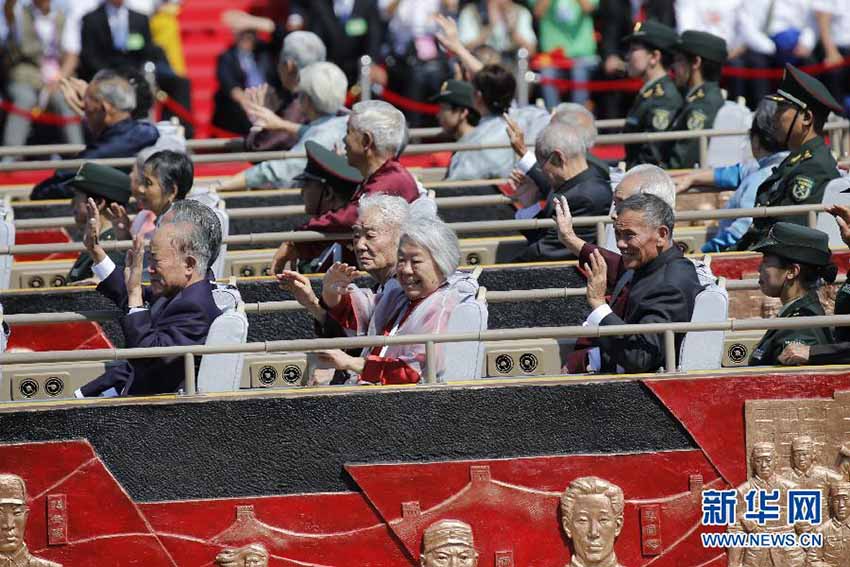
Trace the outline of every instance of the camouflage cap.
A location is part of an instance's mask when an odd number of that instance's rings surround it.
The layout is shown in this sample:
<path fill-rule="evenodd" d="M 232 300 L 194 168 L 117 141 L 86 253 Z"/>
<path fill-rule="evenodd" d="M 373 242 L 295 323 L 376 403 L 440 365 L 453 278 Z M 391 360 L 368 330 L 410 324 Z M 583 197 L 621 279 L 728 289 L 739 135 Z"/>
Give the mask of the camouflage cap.
<path fill-rule="evenodd" d="M 10 474 L 0 474 L 0 504 L 9 504 L 22 505 L 26 504 L 26 487 L 22 478 L 16 475 Z"/>
<path fill-rule="evenodd" d="M 433 524 L 426 529 L 423 534 L 423 552 L 428 553 L 436 549 L 449 545 L 464 545 L 470 547 L 474 547 L 472 529 L 470 525 L 458 520 L 443 520 Z"/>

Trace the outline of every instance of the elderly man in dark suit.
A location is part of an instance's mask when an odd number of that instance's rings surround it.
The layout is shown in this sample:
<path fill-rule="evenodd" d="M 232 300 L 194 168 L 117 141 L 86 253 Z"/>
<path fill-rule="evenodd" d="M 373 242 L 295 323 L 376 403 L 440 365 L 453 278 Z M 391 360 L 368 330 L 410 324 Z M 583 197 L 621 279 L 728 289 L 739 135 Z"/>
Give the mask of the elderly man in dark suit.
<path fill-rule="evenodd" d="M 84 236 L 86 247 L 96 263 L 92 270 L 101 281 L 97 289 L 128 314 L 120 320 L 128 348 L 137 348 L 201 345 L 205 342 L 210 325 L 221 313 L 213 299 L 208 267 L 215 259 L 221 243 L 221 228 L 215 213 L 204 204 L 194 201 L 178 201 L 161 220 L 150 245 L 150 287 L 143 288 L 141 282 L 144 248 L 144 239 L 139 235 L 128 253 L 125 271 L 118 270 L 99 243 L 99 217 L 95 203 L 89 199 L 89 224 Z M 105 374 L 76 391 L 78 398 L 102 395 L 139 395 L 175 392 L 185 379 L 182 357 L 136 359 L 109 367 Z"/>
<path fill-rule="evenodd" d="M 587 325 L 600 326 L 678 322 L 690 322 L 696 297 L 702 289 L 694 265 L 673 242 L 674 213 L 669 205 L 654 195 L 637 193 L 617 205 L 614 225 L 619 255 L 586 242 L 574 232 L 569 204 L 565 197 L 559 197 L 555 204 L 559 236 L 565 247 L 579 257 L 579 261 L 588 272 L 587 299 L 592 311 L 586 320 Z M 654 372 L 664 364 L 663 334 L 639 334 L 601 337 L 594 341 L 596 348 L 577 351 L 569 358 L 567 366 L 570 372 L 598 371 L 624 373 Z M 677 351 L 684 335 L 676 335 Z"/>

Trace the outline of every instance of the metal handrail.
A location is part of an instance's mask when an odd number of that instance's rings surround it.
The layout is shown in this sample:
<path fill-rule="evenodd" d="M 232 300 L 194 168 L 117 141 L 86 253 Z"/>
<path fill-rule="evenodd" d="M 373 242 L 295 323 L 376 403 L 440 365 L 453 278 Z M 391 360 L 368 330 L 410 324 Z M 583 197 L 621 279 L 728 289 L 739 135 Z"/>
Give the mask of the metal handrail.
<path fill-rule="evenodd" d="M 751 217 L 756 218 L 793 216 L 807 213 L 809 225 L 815 226 L 817 218 L 817 213 L 825 210 L 826 206 L 821 204 L 773 207 L 761 207 L 746 209 L 725 209 L 710 211 L 685 211 L 676 213 L 676 221 L 715 220 L 729 218 Z M 351 238 L 351 233 L 324 233 L 312 231 L 290 231 L 227 236 L 224 240 L 228 245 L 245 245 L 287 242 L 321 242 L 345 240 Z M 493 232 L 513 232 L 527 230 L 549 229 L 555 227 L 555 219 L 529 219 L 523 220 L 479 221 L 448 223 L 459 234 L 471 234 Z M 39 244 L 0 246 L 0 255 L 9 254 L 32 254 L 80 252 L 85 249 L 81 242 Z M 603 241 L 605 225 L 613 222 L 609 216 L 574 217 L 573 225 L 578 227 L 595 226 L 599 243 Z M 132 241 L 107 241 L 100 244 L 107 251 L 130 249 Z"/>
<path fill-rule="evenodd" d="M 10 325 L 67 323 L 72 322 L 102 322 L 116 320 L 124 316 L 124 312 L 113 310 L 86 310 L 80 311 L 40 313 L 4 314 L 4 320 Z M 582 297 L 586 295 L 586 287 L 574 288 L 548 288 L 498 291 L 488 290 L 486 294 L 486 301 L 493 304 L 506 303 L 517 303 Z M 305 308 L 293 300 L 259 302 L 243 304 L 246 314 L 265 314 L 304 310 Z M 727 280 L 725 286 L 727 290 L 755 290 L 760 288 L 757 278 L 745 280 Z M 836 279 L 835 284 L 845 283 L 846 277 L 842 276 Z"/>
<path fill-rule="evenodd" d="M 749 134 L 747 129 L 707 129 L 701 130 L 599 135 L 596 142 L 596 146 L 615 144 L 632 144 L 696 139 L 707 140 L 714 137 L 743 136 Z M 78 169 L 83 163 L 92 162 L 117 167 L 131 167 L 135 162 L 135 158 L 108 158 L 91 160 L 79 159 L 54 161 L 46 160 L 24 162 L 0 163 L 0 171 L 21 171 L 51 169 Z M 278 160 L 292 158 L 305 158 L 306 154 L 301 152 L 266 151 L 268 152 L 243 152 L 223 154 L 203 154 L 191 156 L 194 163 L 199 164 L 207 163 L 248 162 L 254 163 L 269 160 Z M 438 143 L 434 144 L 411 144 L 404 150 L 403 155 L 421 155 L 439 152 L 477 151 L 492 149 L 509 149 L 511 144 L 494 143 L 490 144 Z M 850 122 L 843 120 L 827 124 L 825 130 L 840 130 L 850 128 Z"/>
<path fill-rule="evenodd" d="M 229 219 L 240 219 L 258 217 L 267 218 L 283 218 L 306 214 L 304 205 L 282 205 L 267 207 L 243 207 L 226 209 Z M 486 206 L 509 205 L 513 202 L 508 196 L 495 195 L 449 197 L 439 197 L 435 199 L 438 209 L 451 209 L 472 206 Z M 16 229 L 29 229 L 70 227 L 76 224 L 73 216 L 61 217 L 26 219 L 14 220 Z"/>
<path fill-rule="evenodd" d="M 722 322 L 684 323 L 675 322 L 627 325 L 550 327 L 492 330 L 474 332 L 383 336 L 365 336 L 345 338 L 307 339 L 256 342 L 236 345 L 201 345 L 141 348 L 120 348 L 74 351 L 53 351 L 33 353 L 0 353 L 0 365 L 98 361 L 172 357 L 183 356 L 186 360 L 195 355 L 220 354 L 299 352 L 333 349 L 345 349 L 418 344 L 426 344 L 426 355 L 434 352 L 434 345 L 452 342 L 475 342 L 538 339 L 596 338 L 611 336 L 643 334 L 661 334 L 665 335 L 664 348 L 665 370 L 670 373 L 676 372 L 675 333 L 718 331 L 727 332 L 784 329 L 807 329 L 850 325 L 850 314 L 792 318 L 728 320 Z M 194 365 L 186 363 L 185 393 L 196 393 Z M 435 367 L 429 364 L 426 368 L 425 383 L 436 383 Z"/>

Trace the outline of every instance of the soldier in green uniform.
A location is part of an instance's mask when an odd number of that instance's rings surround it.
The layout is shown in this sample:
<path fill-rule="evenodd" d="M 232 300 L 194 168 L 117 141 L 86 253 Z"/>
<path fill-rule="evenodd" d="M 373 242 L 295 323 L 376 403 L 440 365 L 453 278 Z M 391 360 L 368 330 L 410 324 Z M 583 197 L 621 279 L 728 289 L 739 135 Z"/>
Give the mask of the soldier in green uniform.
<path fill-rule="evenodd" d="M 86 202 L 88 198 L 94 199 L 100 213 L 103 230 L 99 237 L 101 241 L 115 240 L 116 236 L 109 218 L 106 213 L 114 202 L 126 208 L 131 195 L 130 176 L 114 168 L 89 162 L 82 165 L 70 183 L 74 191 L 72 202 L 73 215 L 78 229 L 84 231 L 87 220 Z M 79 256 L 69 272 L 67 279 L 69 283 L 82 283 L 93 278 L 92 268 L 93 260 L 85 250 Z M 124 266 L 124 252 L 114 251 L 108 254 L 117 266 Z"/>
<path fill-rule="evenodd" d="M 678 41 L 678 36 L 672 28 L 654 21 L 636 23 L 633 33 L 625 37 L 623 41 L 628 43 L 627 69 L 629 76 L 642 79 L 644 83 L 626 117 L 625 133 L 652 132 L 666 131 L 672 123 L 674 117 L 683 104 L 682 97 L 666 71 L 672 62 L 672 51 Z M 659 164 L 663 162 L 661 144 L 656 143 L 626 144 L 626 161 L 628 167 L 644 163 Z"/>
<path fill-rule="evenodd" d="M 759 187 L 756 199 L 756 206 L 784 206 L 822 203 L 825 186 L 839 175 L 836 162 L 823 138 L 823 127 L 830 111 L 842 115 L 843 109 L 820 81 L 788 64 L 778 90 L 768 97 L 777 102 L 774 137 L 790 151 L 789 155 Z M 747 234 L 739 241 L 738 250 L 747 250 L 764 236 L 777 218 L 763 217 L 754 220 Z M 783 220 L 805 225 L 806 215 L 783 218 Z"/>
<path fill-rule="evenodd" d="M 777 222 L 770 228 L 766 238 L 757 244 L 752 250 L 764 253 L 759 270 L 759 284 L 762 292 L 769 297 L 779 297 L 783 304 L 778 316 L 785 318 L 793 317 L 822 316 L 824 312 L 816 291 L 821 280 L 833 283 L 837 274 L 837 268 L 831 261 L 828 235 L 818 230 L 791 223 Z M 794 343 L 813 345 L 832 343 L 832 334 L 829 328 L 807 328 L 805 329 L 769 330 L 755 349 L 750 361 L 750 366 L 780 364 L 779 355 L 787 345 Z"/>
<path fill-rule="evenodd" d="M 719 82 L 722 67 L 727 58 L 727 46 L 725 40 L 710 33 L 689 30 L 683 32 L 676 46 L 673 67 L 674 81 L 679 88 L 687 91 L 684 105 L 674 117 L 671 130 L 699 130 L 712 128 L 716 116 L 725 101 Z M 699 167 L 700 145 L 698 138 L 672 142 L 664 153 L 665 157 L 665 167 L 669 169 L 678 169 Z"/>

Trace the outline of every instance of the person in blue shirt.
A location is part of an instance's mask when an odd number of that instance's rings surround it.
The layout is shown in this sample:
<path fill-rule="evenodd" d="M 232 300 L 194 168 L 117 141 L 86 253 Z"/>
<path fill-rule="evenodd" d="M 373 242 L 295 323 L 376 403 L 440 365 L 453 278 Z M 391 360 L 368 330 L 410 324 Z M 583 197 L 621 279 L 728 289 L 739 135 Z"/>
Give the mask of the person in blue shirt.
<path fill-rule="evenodd" d="M 773 132 L 773 114 L 777 103 L 764 98 L 755 111 L 749 135 L 754 159 L 728 166 L 711 169 L 687 171 L 679 174 L 672 173 L 677 186 L 677 192 L 681 193 L 693 186 L 711 186 L 724 189 L 736 189 L 725 206 L 726 209 L 741 208 L 753 208 L 759 186 L 788 155 L 788 151 L 780 151 L 780 144 L 775 139 Z M 735 219 L 721 219 L 716 233 L 700 248 L 703 253 L 719 252 L 732 249 L 747 231 L 752 221 L 752 217 L 742 217 Z"/>

